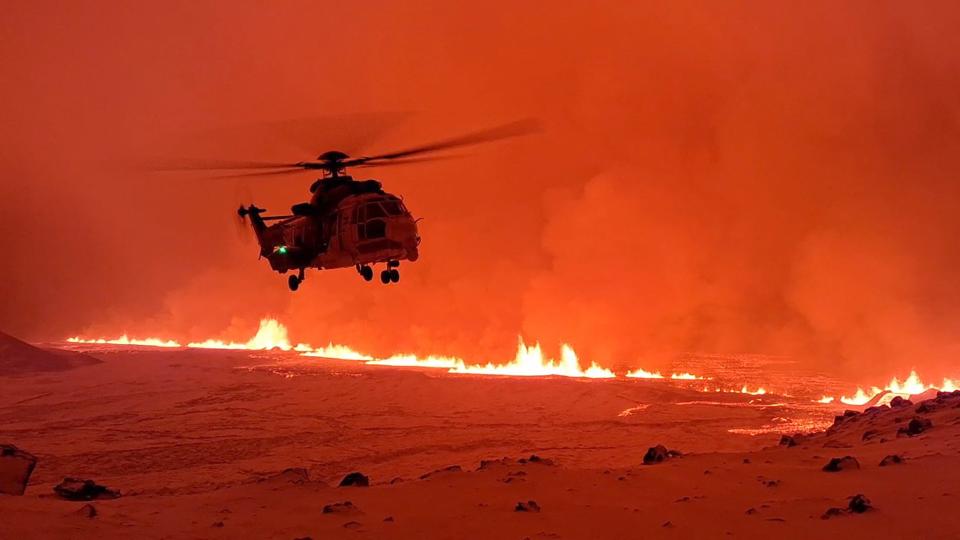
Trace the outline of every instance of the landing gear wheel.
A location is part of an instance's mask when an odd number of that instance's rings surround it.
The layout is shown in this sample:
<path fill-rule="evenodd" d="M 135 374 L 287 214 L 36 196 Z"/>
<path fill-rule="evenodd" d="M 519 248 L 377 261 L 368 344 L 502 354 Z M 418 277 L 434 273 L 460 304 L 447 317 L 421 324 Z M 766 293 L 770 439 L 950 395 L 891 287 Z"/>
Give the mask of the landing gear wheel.
<path fill-rule="evenodd" d="M 372 268 L 368 265 L 360 266 L 359 272 L 365 281 L 372 281 L 374 273 Z"/>
<path fill-rule="evenodd" d="M 400 279 L 400 275 L 398 270 L 394 269 L 393 269 L 389 271 L 390 275 L 390 280 L 394 283 L 398 283 Z"/>
<path fill-rule="evenodd" d="M 389 284 L 391 281 L 391 271 L 389 270 L 383 270 L 380 275 L 380 279 L 383 284 Z"/>
<path fill-rule="evenodd" d="M 301 280 L 298 276 L 294 275 L 290 275 L 288 279 L 288 284 L 291 291 L 297 291 L 299 287 Z"/>

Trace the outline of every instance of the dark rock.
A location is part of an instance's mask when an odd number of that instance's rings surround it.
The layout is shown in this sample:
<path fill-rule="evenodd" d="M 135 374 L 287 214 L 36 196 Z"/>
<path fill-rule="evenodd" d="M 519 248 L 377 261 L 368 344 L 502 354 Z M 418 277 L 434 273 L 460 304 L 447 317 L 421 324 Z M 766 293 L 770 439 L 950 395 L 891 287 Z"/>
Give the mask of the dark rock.
<path fill-rule="evenodd" d="M 513 471 L 507 473 L 506 477 L 501 480 L 505 483 L 511 483 L 515 481 L 523 481 L 525 476 L 526 476 L 526 472 L 522 471 Z"/>
<path fill-rule="evenodd" d="M 664 528 L 673 528 L 674 526 L 674 525 L 671 521 L 667 521 L 662 524 L 663 529 Z"/>
<path fill-rule="evenodd" d="M 489 469 L 495 466 L 504 465 L 509 465 L 514 461 L 509 458 L 505 457 L 499 459 L 481 460 L 478 470 L 484 470 Z"/>
<path fill-rule="evenodd" d="M 832 458 L 822 469 L 823 471 L 830 472 L 837 472 L 847 470 L 856 470 L 860 468 L 858 460 L 851 456 L 845 456 L 841 458 Z"/>
<path fill-rule="evenodd" d="M 937 399 L 942 399 L 944 400 L 949 399 L 960 398 L 960 390 L 955 390 L 951 392 L 941 391 L 937 391 Z"/>
<path fill-rule="evenodd" d="M 681 456 L 681 452 L 674 450 L 668 450 L 664 445 L 658 445 L 648 449 L 643 458 L 643 464 L 654 464 L 662 462 L 669 458 Z"/>
<path fill-rule="evenodd" d="M 850 448 L 853 446 L 847 443 L 840 440 L 830 440 L 823 444 L 823 448 Z"/>
<path fill-rule="evenodd" d="M 547 465 L 552 465 L 554 464 L 552 460 L 539 457 L 539 456 L 535 454 L 526 459 L 522 458 L 518 460 L 518 463 L 524 464 L 527 463 L 531 463 Z"/>
<path fill-rule="evenodd" d="M 514 509 L 515 512 L 540 512 L 541 508 L 536 501 L 531 500 L 524 502 L 521 501 L 517 503 Z"/>
<path fill-rule="evenodd" d="M 668 458 L 668 449 L 662 445 L 658 445 L 648 449 L 643 458 L 643 463 L 646 464 L 660 463 Z"/>
<path fill-rule="evenodd" d="M 360 472 L 351 472 L 342 479 L 339 485 L 341 487 L 348 487 L 352 486 L 357 487 L 369 487 L 369 478 Z"/>
<path fill-rule="evenodd" d="M 23 495 L 31 475 L 37 463 L 36 457 L 10 444 L 0 444 L 0 494 Z"/>
<path fill-rule="evenodd" d="M 918 435 L 932 428 L 934 424 L 929 419 L 918 417 L 913 417 L 906 427 L 899 428 L 897 432 L 898 436 L 910 436 L 910 437 Z"/>
<path fill-rule="evenodd" d="M 881 433 L 877 430 L 868 430 L 863 433 L 861 440 L 864 441 L 868 441 L 874 438 Z"/>
<path fill-rule="evenodd" d="M 860 415 L 859 411 L 849 410 L 845 410 L 843 414 L 835 416 L 834 423 L 827 431 L 834 430 L 851 419 L 856 417 Z"/>
<path fill-rule="evenodd" d="M 290 483 L 300 485 L 310 482 L 309 473 L 306 468 L 288 468 L 276 474 L 266 476 L 259 479 L 260 482 L 269 481 L 274 481 L 282 483 Z"/>
<path fill-rule="evenodd" d="M 93 505 L 88 503 L 84 505 L 76 511 L 76 514 L 82 517 L 90 519 L 96 517 L 98 513 L 96 509 Z"/>
<path fill-rule="evenodd" d="M 927 400 L 921 403 L 915 408 L 915 412 L 922 414 L 929 413 L 934 411 L 938 408 L 935 402 Z"/>
<path fill-rule="evenodd" d="M 358 529 L 362 527 L 362 523 L 355 521 L 349 521 L 351 522 L 343 523 L 342 527 L 353 530 Z"/>
<path fill-rule="evenodd" d="M 383 519 L 384 522 L 393 523 L 395 520 L 392 516 L 388 516 Z"/>
<path fill-rule="evenodd" d="M 889 455 L 884 457 L 879 464 L 881 467 L 893 465 L 901 464 L 905 461 L 901 456 L 897 455 Z"/>
<path fill-rule="evenodd" d="M 776 487 L 780 485 L 780 480 L 774 479 L 768 479 L 762 476 L 758 476 L 757 479 L 760 483 L 766 487 L 770 487 L 771 488 Z"/>
<path fill-rule="evenodd" d="M 354 505 L 351 501 L 344 501 L 325 505 L 322 509 L 322 513 L 327 514 L 355 514 L 360 512 L 359 508 Z"/>
<path fill-rule="evenodd" d="M 745 512 L 745 514 L 750 515 L 754 514 L 758 511 L 755 508 L 751 507 L 752 508 L 748 508 Z"/>
<path fill-rule="evenodd" d="M 751 460 L 748 458 L 744 458 L 742 461 L 743 464 L 751 464 Z"/>
<path fill-rule="evenodd" d="M 871 406 L 864 410 L 864 415 L 874 414 L 885 411 L 891 408 L 887 405 L 880 405 L 876 406 Z"/>
<path fill-rule="evenodd" d="M 793 436 L 783 435 L 780 439 L 779 446 L 789 447 L 793 447 L 797 445 L 797 441 Z"/>
<path fill-rule="evenodd" d="M 98 484 L 91 480 L 73 478 L 67 477 L 61 483 L 54 487 L 55 493 L 63 499 L 77 501 L 86 501 L 104 499 L 114 499 L 120 497 L 119 492 Z"/>
<path fill-rule="evenodd" d="M 914 404 L 908 399 L 904 398 L 900 396 L 895 396 L 890 402 L 890 408 L 898 408 L 911 406 Z"/>
<path fill-rule="evenodd" d="M 444 468 L 440 469 L 424 474 L 419 477 L 420 480 L 423 480 L 435 475 L 443 473 L 447 473 L 462 472 L 462 468 L 458 465 L 454 465 Z"/>
<path fill-rule="evenodd" d="M 223 528 L 224 526 L 224 522 L 222 521 L 218 521 L 211 524 L 211 526 L 215 528 Z"/>
<path fill-rule="evenodd" d="M 851 512 L 858 513 L 864 513 L 872 508 L 870 501 L 863 494 L 857 494 L 849 498 L 848 508 Z"/>
<path fill-rule="evenodd" d="M 843 515 L 846 511 L 842 508 L 836 507 L 832 507 L 827 510 L 821 515 L 821 519 L 825 519 L 824 520 Z"/>

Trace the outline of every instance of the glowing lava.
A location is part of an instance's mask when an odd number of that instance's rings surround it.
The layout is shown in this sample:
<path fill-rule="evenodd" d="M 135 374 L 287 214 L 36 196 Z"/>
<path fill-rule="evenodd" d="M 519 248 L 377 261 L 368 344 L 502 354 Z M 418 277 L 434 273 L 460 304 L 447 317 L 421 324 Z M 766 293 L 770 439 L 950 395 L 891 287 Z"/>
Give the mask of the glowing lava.
<path fill-rule="evenodd" d="M 291 345 L 286 327 L 274 319 L 261 319 L 256 336 L 244 343 L 210 339 L 205 341 L 187 343 L 188 348 L 232 350 L 270 350 L 295 351 L 304 356 L 361 361 L 371 365 L 435 368 L 444 369 L 451 373 L 520 376 L 558 376 L 592 378 L 616 378 L 615 373 L 593 362 L 585 370 L 581 368 L 576 353 L 569 345 L 562 345 L 560 362 L 545 358 L 539 344 L 528 347 L 520 339 L 517 354 L 513 361 L 501 365 L 490 363 L 483 365 L 468 364 L 461 358 L 431 355 L 422 358 L 412 354 L 400 354 L 380 359 L 357 351 L 347 346 L 330 343 L 326 347 L 314 348 L 306 344 Z M 76 337 L 67 339 L 69 343 L 88 344 L 137 345 L 159 347 L 181 347 L 180 343 L 155 338 L 133 339 L 123 336 L 115 340 L 97 339 L 89 340 Z"/>
<path fill-rule="evenodd" d="M 424 358 L 420 358 L 412 354 L 397 354 L 385 359 L 374 359 L 367 362 L 367 364 L 400 367 L 417 367 L 436 368 L 452 370 L 464 365 L 464 361 L 460 358 L 431 355 Z"/>
<path fill-rule="evenodd" d="M 276 349 L 287 351 L 294 349 L 289 340 L 286 327 L 273 319 L 261 319 L 258 331 L 252 339 L 245 343 L 226 342 L 211 339 L 197 343 L 188 343 L 187 347 L 195 348 L 238 350 L 269 350 Z M 309 345 L 298 345 L 297 348 L 303 350 L 310 350 Z"/>
<path fill-rule="evenodd" d="M 366 361 L 370 361 L 374 360 L 372 356 L 366 355 L 358 352 L 346 346 L 330 343 L 327 346 L 312 350 L 309 346 L 305 346 L 305 350 L 300 348 L 296 349 L 304 356 L 346 360 Z"/>
<path fill-rule="evenodd" d="M 239 350 L 270 350 L 295 351 L 304 356 L 359 361 L 372 365 L 415 367 L 442 369 L 450 373 L 465 374 L 517 376 L 556 376 L 605 379 L 617 377 L 612 371 L 592 361 L 585 370 L 581 365 L 576 353 L 570 345 L 561 345 L 559 361 L 545 356 L 539 343 L 529 347 L 519 338 L 517 353 L 512 361 L 502 364 L 470 364 L 458 357 L 431 355 L 422 357 L 412 354 L 399 354 L 384 358 L 377 358 L 344 345 L 329 343 L 326 347 L 315 348 L 306 344 L 292 345 L 286 328 L 275 319 L 265 318 L 260 321 L 258 330 L 253 338 L 243 343 L 210 339 L 202 342 L 190 342 L 186 346 L 192 348 Z M 957 389 L 957 382 L 945 378 L 939 386 L 924 384 L 913 370 L 903 382 L 894 377 L 885 388 L 871 387 L 868 391 L 858 387 L 855 395 L 839 397 L 823 396 L 816 402 L 824 404 L 839 402 L 849 405 L 865 405 L 884 392 L 892 395 L 911 396 L 932 389 L 952 391 Z M 174 348 L 183 347 L 178 341 L 155 338 L 132 338 L 125 335 L 115 339 L 86 339 L 78 337 L 67 338 L 67 342 L 77 344 L 113 345 Z M 664 375 L 658 371 L 649 371 L 639 368 L 625 373 L 627 378 L 684 381 L 710 380 L 711 379 L 686 372 Z M 752 390 L 745 385 L 738 389 L 704 388 L 703 391 L 728 392 L 763 396 L 768 391 L 762 387 Z"/>
<path fill-rule="evenodd" d="M 739 391 L 739 393 L 751 395 L 764 395 L 768 392 L 762 387 L 760 387 L 755 390 L 749 390 L 745 384 Z"/>
<path fill-rule="evenodd" d="M 913 395 L 920 394 L 925 391 L 933 389 L 945 391 L 952 391 L 957 389 L 957 385 L 955 381 L 945 378 L 939 386 L 924 384 L 915 370 L 911 372 L 905 380 L 901 382 L 898 378 L 894 377 L 886 387 L 882 389 L 878 387 L 871 387 L 868 392 L 859 387 L 854 395 L 849 397 L 845 396 L 840 396 L 840 402 L 849 405 L 864 405 L 868 403 L 877 396 L 885 392 L 906 397 Z"/>
<path fill-rule="evenodd" d="M 671 374 L 671 379 L 678 380 L 701 380 L 705 378 L 697 376 L 690 373 L 685 372 L 678 374 Z"/>
<path fill-rule="evenodd" d="M 130 338 L 125 334 L 120 337 L 115 339 L 84 339 L 77 337 L 68 338 L 66 341 L 70 343 L 81 344 L 98 344 L 127 345 L 153 347 L 178 348 L 182 346 L 177 342 L 170 340 L 164 340 L 156 338 L 150 338 L 142 339 Z"/>
<path fill-rule="evenodd" d="M 667 378 L 660 371 L 653 372 L 647 371 L 641 368 L 628 372 L 624 375 L 629 378 L 650 379 L 663 379 Z M 682 373 L 672 373 L 668 378 L 672 380 L 703 380 L 710 379 L 707 377 L 702 377 L 686 372 Z"/>
<path fill-rule="evenodd" d="M 477 365 L 466 366 L 461 364 L 450 370 L 451 373 L 465 373 L 491 375 L 531 376 L 556 376 L 598 378 L 616 378 L 615 374 L 610 370 L 602 367 L 594 362 L 585 370 L 581 368 L 575 351 L 567 344 L 561 345 L 561 358 L 558 363 L 552 359 L 545 359 L 539 343 L 528 348 L 521 338 L 519 342 L 517 355 L 512 362 L 502 365 L 487 364 L 483 366 Z"/>
<path fill-rule="evenodd" d="M 664 377 L 659 371 L 655 372 L 650 372 L 640 368 L 637 369 L 632 371 L 627 372 L 625 376 L 629 378 L 654 379 L 664 379 Z"/>

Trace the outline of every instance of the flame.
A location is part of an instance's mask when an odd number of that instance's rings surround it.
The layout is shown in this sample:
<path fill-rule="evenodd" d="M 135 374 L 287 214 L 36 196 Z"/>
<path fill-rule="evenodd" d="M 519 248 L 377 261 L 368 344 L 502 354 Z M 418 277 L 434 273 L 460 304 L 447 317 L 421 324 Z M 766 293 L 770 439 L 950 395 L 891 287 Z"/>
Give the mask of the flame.
<path fill-rule="evenodd" d="M 421 357 L 411 354 L 399 354 L 384 358 L 377 358 L 357 351 L 347 346 L 330 343 L 325 347 L 315 348 L 303 342 L 292 346 L 286 327 L 273 318 L 260 319 L 259 327 L 254 337 L 245 343 L 229 342 L 211 339 L 201 342 L 189 342 L 186 347 L 235 350 L 270 350 L 295 351 L 304 356 L 360 361 L 374 365 L 422 367 L 444 369 L 451 373 L 466 374 L 521 376 L 558 376 L 592 378 L 616 378 L 612 371 L 593 362 L 584 370 L 581 366 L 575 351 L 570 345 L 562 344 L 559 361 L 546 358 L 539 343 L 529 347 L 519 338 L 516 357 L 507 364 L 467 364 L 462 358 L 434 355 Z M 895 377 L 883 388 L 871 387 L 868 391 L 858 387 L 854 396 L 823 396 L 816 402 L 828 405 L 836 401 L 850 405 L 864 405 L 883 392 L 905 396 L 918 394 L 931 389 L 953 391 L 958 389 L 958 381 L 945 378 L 939 386 L 923 383 L 916 371 L 912 371 L 903 381 Z M 98 344 L 174 348 L 183 347 L 178 341 L 155 338 L 131 338 L 125 334 L 116 339 L 70 337 L 65 341 L 76 344 Z M 627 378 L 648 379 L 667 379 L 660 371 L 653 372 L 638 368 L 625 374 Z M 768 391 L 762 387 L 752 390 L 745 385 L 739 389 L 714 388 L 715 392 L 730 392 L 761 396 Z M 684 372 L 670 374 L 669 379 L 678 381 L 707 380 L 711 378 Z"/>
<path fill-rule="evenodd" d="M 599 378 L 615 378 L 615 374 L 611 371 L 598 365 L 594 361 L 585 371 L 581 368 L 575 351 L 567 344 L 561 345 L 561 359 L 558 363 L 552 359 L 545 359 L 539 343 L 528 348 L 520 338 L 516 357 L 512 362 L 502 365 L 497 365 L 490 363 L 482 366 L 478 365 L 458 365 L 450 370 L 451 373 L 465 373 L 491 375 L 533 376 L 557 376 Z"/>
<path fill-rule="evenodd" d="M 401 367 L 416 367 L 439 368 L 451 370 L 464 367 L 464 362 L 460 358 L 430 355 L 422 359 L 412 354 L 397 354 L 385 359 L 373 359 L 367 362 L 367 364 Z"/>
<path fill-rule="evenodd" d="M 209 339 L 203 342 L 188 343 L 187 347 L 194 348 L 239 350 L 264 350 L 279 349 L 285 351 L 293 349 L 288 337 L 286 328 L 275 319 L 261 319 L 257 333 L 252 339 L 245 343 L 232 342 L 228 343 L 218 340 Z"/>
<path fill-rule="evenodd" d="M 768 392 L 762 387 L 757 388 L 759 389 L 753 391 L 749 390 L 745 384 L 739 391 L 739 393 L 751 395 L 763 395 Z"/>
<path fill-rule="evenodd" d="M 374 358 L 358 352 L 346 346 L 331 343 L 326 346 L 314 349 L 307 345 L 300 344 L 295 350 L 301 352 L 303 356 L 335 359 L 365 361 L 370 361 Z"/>
<path fill-rule="evenodd" d="M 627 372 L 625 376 L 629 378 L 654 379 L 664 379 L 664 377 L 659 371 L 655 372 L 650 372 L 645 370 L 641 368 L 635 369 L 637 370 Z"/>
<path fill-rule="evenodd" d="M 83 339 L 79 337 L 72 337 L 65 340 L 70 343 L 83 344 L 100 344 L 123 345 L 143 346 L 152 347 L 179 348 L 181 346 L 178 342 L 170 340 L 164 340 L 156 338 L 150 338 L 142 339 L 130 338 L 125 334 L 120 337 L 115 339 L 106 339 L 102 338 L 96 339 Z"/>
<path fill-rule="evenodd" d="M 939 386 L 924 383 L 914 369 L 912 370 L 906 379 L 901 382 L 896 376 L 887 384 L 885 388 L 871 387 L 869 393 L 861 388 L 858 387 L 855 394 L 851 397 L 843 396 L 839 399 L 841 403 L 858 406 L 866 404 L 885 391 L 906 397 L 913 395 L 919 394 L 932 389 L 947 391 L 953 391 L 957 389 L 956 382 L 948 378 L 944 378 Z"/>
<path fill-rule="evenodd" d="M 520 338 L 517 355 L 513 361 L 502 365 L 490 363 L 483 365 L 468 364 L 461 358 L 433 355 L 422 358 L 412 354 L 399 354 L 380 359 L 357 351 L 347 346 L 330 343 L 325 347 L 315 348 L 307 344 L 302 343 L 292 346 L 286 327 L 274 319 L 266 318 L 260 320 L 258 331 L 252 339 L 244 343 L 210 339 L 200 342 L 189 342 L 186 347 L 193 348 L 236 350 L 270 350 L 295 351 L 304 356 L 361 361 L 373 365 L 420 367 L 445 369 L 451 373 L 521 376 L 560 376 L 594 378 L 616 378 L 613 372 L 593 362 L 585 370 L 581 368 L 575 351 L 567 344 L 561 346 L 561 360 L 545 359 L 539 343 L 528 348 Z M 115 340 L 68 338 L 69 343 L 91 344 L 138 345 L 160 347 L 182 347 L 177 341 L 165 341 L 157 338 L 133 339 L 123 336 Z"/>
<path fill-rule="evenodd" d="M 683 373 L 677 374 L 675 373 L 671 374 L 670 378 L 676 380 L 701 380 L 705 378 L 700 377 L 687 372 Z"/>
<path fill-rule="evenodd" d="M 662 379 L 667 378 L 659 372 L 653 372 L 647 371 L 641 368 L 636 369 L 636 370 L 628 372 L 625 376 L 630 378 L 653 379 Z M 669 378 L 673 380 L 705 380 L 710 378 L 695 375 L 687 372 L 681 373 L 671 373 Z"/>

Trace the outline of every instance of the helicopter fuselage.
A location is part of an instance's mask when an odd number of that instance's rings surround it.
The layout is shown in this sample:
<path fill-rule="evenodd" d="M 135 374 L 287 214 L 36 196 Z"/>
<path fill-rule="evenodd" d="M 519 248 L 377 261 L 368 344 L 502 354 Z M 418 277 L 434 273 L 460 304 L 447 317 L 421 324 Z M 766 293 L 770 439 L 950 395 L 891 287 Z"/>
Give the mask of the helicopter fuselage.
<path fill-rule="evenodd" d="M 355 267 L 359 270 L 366 266 L 384 263 L 394 269 L 401 260 L 416 261 L 419 257 L 419 235 L 416 221 L 398 197 L 378 189 L 373 192 L 348 193 L 337 196 L 315 197 L 306 208 L 313 209 L 306 215 L 296 215 L 267 226 L 262 220 L 254 219 L 253 223 L 261 249 L 261 256 L 267 258 L 272 269 L 280 273 L 308 268 L 326 269 Z"/>

